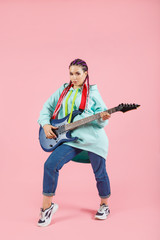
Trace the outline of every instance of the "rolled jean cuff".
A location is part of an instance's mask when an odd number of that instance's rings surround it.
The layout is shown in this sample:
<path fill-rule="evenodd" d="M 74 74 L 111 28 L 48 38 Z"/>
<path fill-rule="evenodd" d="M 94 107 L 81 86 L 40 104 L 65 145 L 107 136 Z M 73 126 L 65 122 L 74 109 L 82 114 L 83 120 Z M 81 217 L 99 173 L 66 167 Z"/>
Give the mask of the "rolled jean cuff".
<path fill-rule="evenodd" d="M 43 195 L 48 196 L 55 196 L 55 193 L 46 193 L 42 192 Z"/>
<path fill-rule="evenodd" d="M 109 195 L 105 196 L 99 196 L 102 198 L 107 198 L 112 194 L 110 193 Z"/>

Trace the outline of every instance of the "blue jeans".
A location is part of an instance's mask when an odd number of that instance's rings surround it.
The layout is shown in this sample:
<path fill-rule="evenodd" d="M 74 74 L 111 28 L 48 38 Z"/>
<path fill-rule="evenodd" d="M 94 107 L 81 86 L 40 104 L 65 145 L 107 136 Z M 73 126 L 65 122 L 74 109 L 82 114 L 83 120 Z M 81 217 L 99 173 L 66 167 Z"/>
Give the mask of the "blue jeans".
<path fill-rule="evenodd" d="M 50 155 L 44 164 L 43 186 L 43 190 L 42 194 L 46 196 L 51 196 L 55 195 L 55 193 L 58 181 L 59 171 L 62 167 L 65 164 L 71 160 L 78 154 L 83 150 L 68 145 L 62 144 L 62 145 L 58 146 Z M 108 198 L 110 195 L 110 184 L 108 176 L 106 170 L 106 160 L 102 157 L 92 152 L 88 152 L 89 160 L 90 160 L 93 171 L 95 175 L 95 178 L 97 182 L 96 184 L 100 198 Z"/>

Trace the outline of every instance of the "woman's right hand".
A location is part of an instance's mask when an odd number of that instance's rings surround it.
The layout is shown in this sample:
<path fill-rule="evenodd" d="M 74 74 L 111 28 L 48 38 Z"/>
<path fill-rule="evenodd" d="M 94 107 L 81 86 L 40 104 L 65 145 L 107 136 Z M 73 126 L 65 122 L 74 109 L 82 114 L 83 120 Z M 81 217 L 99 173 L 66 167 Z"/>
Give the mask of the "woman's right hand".
<path fill-rule="evenodd" d="M 45 134 L 47 138 L 57 138 L 57 137 L 52 130 L 53 129 L 58 129 L 58 127 L 55 127 L 49 124 L 45 124 L 43 127 Z"/>

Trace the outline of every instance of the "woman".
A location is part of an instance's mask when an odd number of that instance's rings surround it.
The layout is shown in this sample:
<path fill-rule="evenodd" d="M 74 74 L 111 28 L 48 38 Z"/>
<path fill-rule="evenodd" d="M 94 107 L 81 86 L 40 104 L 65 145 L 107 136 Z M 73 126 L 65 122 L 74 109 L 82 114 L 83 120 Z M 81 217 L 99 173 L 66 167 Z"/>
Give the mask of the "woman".
<path fill-rule="evenodd" d="M 96 178 L 98 192 L 101 199 L 100 207 L 95 216 L 96 219 L 106 219 L 108 214 L 110 213 L 107 200 L 111 193 L 110 190 L 110 184 L 106 169 L 106 159 L 108 151 L 108 139 L 103 127 L 106 126 L 110 117 L 110 113 L 104 112 L 107 108 L 101 97 L 96 85 L 90 85 L 89 82 L 88 68 L 86 62 L 80 59 L 76 59 L 69 64 L 70 82 L 64 84 L 53 94 L 50 97 L 44 104 L 39 116 L 38 122 L 43 128 L 47 138 L 55 138 L 56 136 L 52 130 L 56 128 L 49 123 L 51 118 L 55 119 L 56 118 L 60 119 L 69 114 L 71 116 L 73 111 L 79 109 L 82 113 L 74 117 L 72 122 L 79 120 L 97 113 L 100 113 L 100 118 L 85 124 L 71 131 L 71 137 L 78 137 L 78 141 L 65 142 L 57 147 L 49 156 L 44 165 L 43 188 L 43 205 L 40 211 L 40 218 L 38 222 L 38 226 L 46 226 L 50 224 L 52 216 L 58 209 L 58 204 L 52 202 L 52 198 L 55 194 L 58 181 L 59 171 L 63 165 L 79 156 L 79 160 L 74 160 L 76 161 L 91 163 L 92 168 Z M 82 161 L 82 153 L 86 153 L 85 157 L 87 156 L 84 161 Z M 71 118 L 67 121 L 70 122 Z"/>

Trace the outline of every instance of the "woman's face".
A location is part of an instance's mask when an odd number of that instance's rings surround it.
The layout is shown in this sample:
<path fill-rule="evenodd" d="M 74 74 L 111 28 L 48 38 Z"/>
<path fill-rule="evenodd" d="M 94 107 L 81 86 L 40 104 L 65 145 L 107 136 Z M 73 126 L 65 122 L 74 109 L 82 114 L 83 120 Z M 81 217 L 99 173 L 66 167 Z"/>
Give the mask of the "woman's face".
<path fill-rule="evenodd" d="M 77 88 L 82 86 L 85 79 L 87 75 L 87 71 L 84 72 L 82 68 L 80 66 L 72 65 L 72 67 L 71 65 L 69 69 L 70 75 L 70 79 L 73 84 L 74 84 L 74 88 Z"/>

